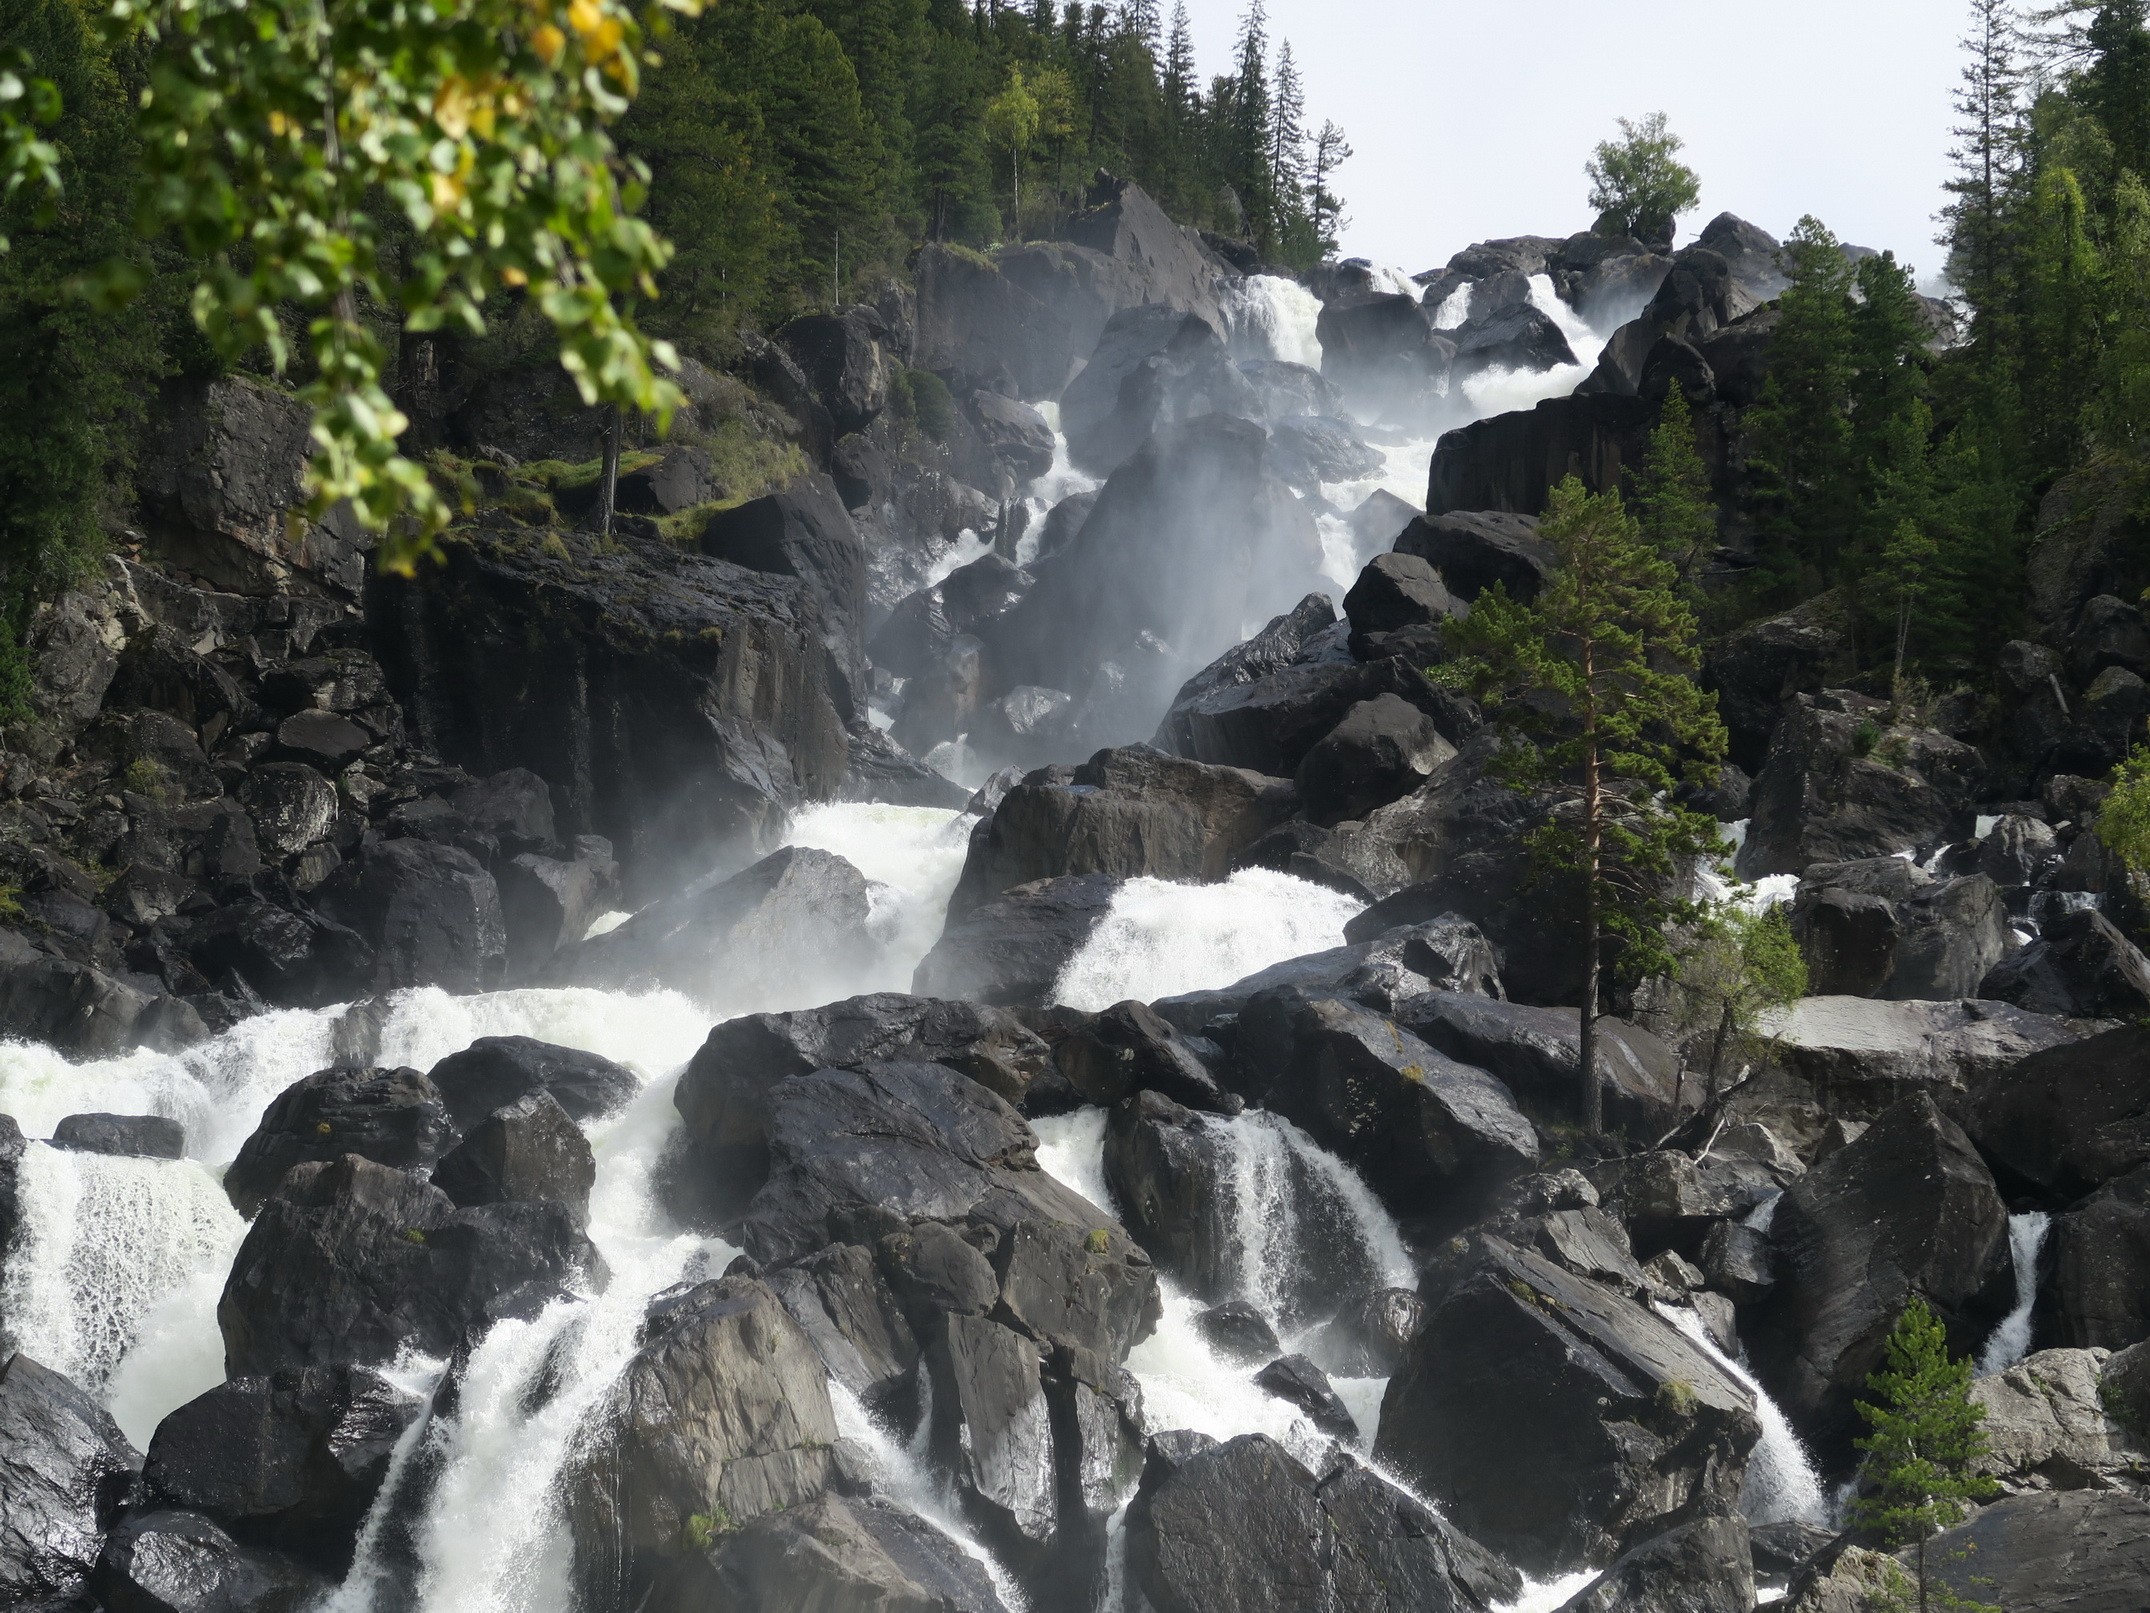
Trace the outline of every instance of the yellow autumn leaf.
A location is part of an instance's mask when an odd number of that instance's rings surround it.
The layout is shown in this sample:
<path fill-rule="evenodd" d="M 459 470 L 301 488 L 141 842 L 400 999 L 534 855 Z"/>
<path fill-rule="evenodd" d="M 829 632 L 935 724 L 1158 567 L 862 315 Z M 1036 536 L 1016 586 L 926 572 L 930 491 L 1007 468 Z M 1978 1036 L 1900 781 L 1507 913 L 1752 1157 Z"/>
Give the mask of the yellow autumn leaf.
<path fill-rule="evenodd" d="M 538 55 L 550 65 L 557 66 L 565 49 L 566 35 L 556 24 L 546 22 L 533 31 L 531 38 L 532 45 Z"/>
<path fill-rule="evenodd" d="M 440 128 L 450 139 L 461 140 L 470 127 L 473 98 L 471 85 L 457 74 L 441 82 L 433 103 L 433 116 Z"/>
<path fill-rule="evenodd" d="M 440 212 L 453 212 L 460 208 L 465 194 L 465 188 L 460 176 L 453 174 L 432 173 L 428 178 L 433 206 Z"/>

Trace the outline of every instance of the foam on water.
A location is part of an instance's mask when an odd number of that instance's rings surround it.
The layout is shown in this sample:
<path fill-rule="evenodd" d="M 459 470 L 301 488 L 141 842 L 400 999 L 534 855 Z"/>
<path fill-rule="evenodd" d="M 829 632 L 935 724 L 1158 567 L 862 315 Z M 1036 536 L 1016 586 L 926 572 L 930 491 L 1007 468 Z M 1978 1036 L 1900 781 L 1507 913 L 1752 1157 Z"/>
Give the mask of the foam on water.
<path fill-rule="evenodd" d="M 129 1440 L 143 1446 L 164 1413 L 223 1379 L 222 1342 L 215 1325 L 214 1304 L 246 1228 L 215 1177 L 196 1162 L 127 1158 L 69 1151 L 34 1142 L 26 1147 L 19 1166 L 20 1224 L 0 1293 L 0 1308 L 20 1350 L 98 1395 L 117 1388 L 111 1404 Z"/>
<path fill-rule="evenodd" d="M 973 529 L 965 528 L 960 530 L 956 541 L 929 565 L 924 587 L 936 586 L 959 569 L 975 562 L 993 551 L 994 541 L 991 536 L 983 536 Z"/>
<path fill-rule="evenodd" d="M 1812 1459 L 1780 1407 L 1744 1365 L 1719 1349 L 1699 1315 L 1689 1306 L 1676 1307 L 1653 1301 L 1653 1308 L 1754 1395 L 1762 1437 L 1751 1456 L 1741 1499 L 1743 1512 L 1751 1523 L 1800 1522 L 1828 1528 L 1832 1521 L 1831 1508 Z"/>
<path fill-rule="evenodd" d="M 1275 871 L 1248 868 L 1215 885 L 1182 884 L 1148 878 L 1127 881 L 1114 896 L 1107 913 L 1063 969 L 1051 992 L 1054 1003 L 1095 1011 L 1134 997 L 1144 1001 L 1227 985 L 1286 959 L 1340 945 L 1345 924 L 1365 905 L 1335 891 Z"/>
<path fill-rule="evenodd" d="M 1598 1577 L 1596 1571 L 1585 1569 L 1544 1581 L 1525 1578 L 1522 1594 L 1514 1600 L 1493 1609 L 1491 1613 L 1554 1613 Z"/>
<path fill-rule="evenodd" d="M 1981 1351 L 1976 1374 L 1981 1377 L 1996 1375 L 2019 1363 L 2028 1352 L 2031 1338 L 2032 1313 L 2037 1294 L 2039 1258 L 2053 1219 L 2046 1212 L 2031 1212 L 2009 1216 L 2009 1237 L 2015 1284 L 2015 1302 L 2009 1314 L 1999 1323 Z"/>

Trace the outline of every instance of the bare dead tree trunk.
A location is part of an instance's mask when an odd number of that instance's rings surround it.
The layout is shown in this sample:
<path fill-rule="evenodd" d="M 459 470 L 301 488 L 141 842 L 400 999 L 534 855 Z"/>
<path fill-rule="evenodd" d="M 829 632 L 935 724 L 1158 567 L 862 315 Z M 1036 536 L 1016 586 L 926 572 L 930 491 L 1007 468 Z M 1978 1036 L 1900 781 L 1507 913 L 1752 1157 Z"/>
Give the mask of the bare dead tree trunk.
<path fill-rule="evenodd" d="M 1601 963 L 1600 918 L 1603 788 L 1596 724 L 1593 645 L 1586 639 L 1582 647 L 1584 689 L 1585 765 L 1584 798 L 1585 834 L 1585 983 L 1579 1035 L 1579 1077 L 1582 1083 L 1582 1121 L 1587 1135 L 1597 1139 L 1603 1132 L 1603 1097 L 1596 1064 L 1596 1021 L 1599 1011 Z"/>
<path fill-rule="evenodd" d="M 619 405 L 615 403 L 608 406 L 608 415 L 604 443 L 600 498 L 600 527 L 602 540 L 609 545 L 612 536 L 621 446 L 622 414 Z"/>

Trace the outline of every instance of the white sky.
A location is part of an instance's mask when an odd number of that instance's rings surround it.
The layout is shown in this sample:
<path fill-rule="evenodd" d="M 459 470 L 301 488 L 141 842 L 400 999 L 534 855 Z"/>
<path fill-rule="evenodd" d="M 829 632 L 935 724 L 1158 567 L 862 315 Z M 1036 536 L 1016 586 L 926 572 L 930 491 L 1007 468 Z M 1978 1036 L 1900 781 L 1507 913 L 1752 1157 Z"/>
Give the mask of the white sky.
<path fill-rule="evenodd" d="M 1344 250 L 1418 273 L 1476 240 L 1519 234 L 1565 235 L 1591 225 L 1583 163 L 1620 117 L 1666 111 L 1702 181 L 1702 206 L 1681 221 L 1683 242 L 1718 212 L 1731 210 L 1781 237 L 1811 211 L 1847 242 L 1894 251 L 1927 277 L 1940 267 L 1933 217 L 1942 204 L 1966 0 L 1286 0 L 1268 0 L 1273 40 L 1289 36 L 1306 85 L 1310 126 L 1333 117 L 1357 152 L 1340 176 L 1350 220 Z M 1244 0 L 1188 0 L 1204 78 L 1225 69 Z"/>

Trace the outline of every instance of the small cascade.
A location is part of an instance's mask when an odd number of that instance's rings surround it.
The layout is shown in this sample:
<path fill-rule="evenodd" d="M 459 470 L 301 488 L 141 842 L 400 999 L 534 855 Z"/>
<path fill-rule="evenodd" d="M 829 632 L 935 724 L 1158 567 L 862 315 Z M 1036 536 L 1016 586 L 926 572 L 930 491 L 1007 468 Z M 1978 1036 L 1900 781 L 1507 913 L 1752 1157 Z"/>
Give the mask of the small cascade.
<path fill-rule="evenodd" d="M 650 1298 L 669 1285 L 717 1276 L 738 1253 L 729 1244 L 673 1230 L 652 1192 L 655 1169 L 678 1119 L 672 1106 L 673 1080 L 655 1081 L 622 1113 L 591 1128 L 598 1173 L 591 1200 L 590 1232 L 612 1275 L 602 1295 L 556 1299 L 533 1319 L 497 1322 L 471 1354 L 458 1386 L 457 1410 L 432 1436 L 440 1470 L 415 1535 L 421 1567 L 418 1607 L 425 1613 L 566 1613 L 572 1607 L 569 1534 L 561 1517 L 562 1484 L 633 1353 Z"/>
<path fill-rule="evenodd" d="M 1215 885 L 1182 884 L 1149 878 L 1130 880 L 1116 893 L 1106 914 L 1062 971 L 1051 996 L 1056 1003 L 1094 1011 L 1131 998 L 1148 1001 L 1192 991 L 1220 988 L 1288 958 L 1341 945 L 1344 926 L 1364 905 L 1342 894 L 1272 870 L 1246 869 Z"/>
<path fill-rule="evenodd" d="M 884 944 L 870 976 L 855 983 L 852 995 L 870 991 L 908 992 L 917 965 L 940 937 L 949 899 L 962 872 L 974 819 L 952 810 L 882 804 L 837 803 L 806 808 L 793 817 L 785 843 L 815 847 L 843 856 L 876 885 L 873 924 L 884 934 Z"/>
<path fill-rule="evenodd" d="M 132 1158 L 76 1152 L 31 1142 L 19 1166 L 20 1225 L 0 1294 L 0 1311 L 21 1350 L 96 1394 L 122 1390 L 111 1402 L 125 1433 L 141 1446 L 165 1413 L 223 1379 L 223 1349 L 214 1305 L 246 1227 L 215 1178 L 194 1161 Z"/>
<path fill-rule="evenodd" d="M 1028 565 L 1037 558 L 1046 516 L 1055 505 L 1075 494 L 1099 490 L 1100 481 L 1072 465 L 1068 441 L 1062 427 L 1059 403 L 1048 400 L 1034 405 L 1053 432 L 1054 457 L 1051 469 L 1031 483 L 1023 498 L 1030 520 L 1013 557 L 1019 565 Z"/>
<path fill-rule="evenodd" d="M 390 1560 L 391 1536 L 401 1534 L 403 1494 L 418 1453 L 426 1447 L 431 1431 L 432 1405 L 446 1376 L 446 1363 L 433 1358 L 407 1355 L 383 1373 L 397 1387 L 424 1398 L 427 1408 L 406 1427 L 393 1450 L 379 1490 L 356 1538 L 352 1565 L 343 1582 L 319 1606 L 315 1613 L 370 1613 L 394 1583 Z"/>
<path fill-rule="evenodd" d="M 1230 355 L 1239 360 L 1276 360 L 1320 369 L 1323 354 L 1316 329 L 1322 303 L 1297 281 L 1273 275 L 1253 275 L 1229 284 L 1222 299 Z"/>
<path fill-rule="evenodd" d="M 2019 1363 L 2029 1351 L 2033 1309 L 2037 1295 L 2039 1259 L 2053 1219 L 2046 1212 L 2030 1212 L 2009 1217 L 2009 1241 L 2015 1281 L 2015 1302 L 2009 1313 L 1996 1327 L 1980 1353 L 1976 1374 L 1982 1378 L 1997 1375 Z"/>
<path fill-rule="evenodd" d="M 1544 1581 L 1525 1579 L 1522 1593 L 1514 1600 L 1496 1607 L 1491 1613 L 1555 1613 L 1599 1576 L 1596 1570 L 1584 1569 Z"/>
<path fill-rule="evenodd" d="M 839 1434 L 866 1449 L 879 1489 L 887 1498 L 913 1512 L 983 1566 L 1008 1613 L 1025 1613 L 1028 1604 L 1015 1580 L 962 1521 L 950 1487 L 935 1476 L 922 1460 L 921 1452 L 896 1439 L 867 1411 L 850 1389 L 831 1379 L 830 1392 Z M 922 1445 L 931 1415 L 921 1416 L 918 1443 Z M 931 1391 L 921 1370 L 921 1391 Z"/>
<path fill-rule="evenodd" d="M 1653 1302 L 1653 1308 L 1754 1395 L 1762 1437 L 1751 1458 L 1742 1496 L 1742 1511 L 1751 1523 L 1799 1522 L 1828 1527 L 1833 1513 L 1813 1461 L 1782 1410 L 1745 1365 L 1724 1353 L 1710 1336 L 1700 1316 L 1692 1308 Z"/>

